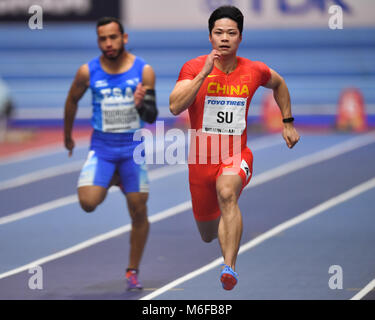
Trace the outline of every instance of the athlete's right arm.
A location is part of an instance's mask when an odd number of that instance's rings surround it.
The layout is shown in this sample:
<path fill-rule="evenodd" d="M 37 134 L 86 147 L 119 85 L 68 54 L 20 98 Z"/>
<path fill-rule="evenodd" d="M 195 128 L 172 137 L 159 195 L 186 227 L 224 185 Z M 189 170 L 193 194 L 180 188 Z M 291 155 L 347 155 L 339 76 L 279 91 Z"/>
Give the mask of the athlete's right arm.
<path fill-rule="evenodd" d="M 64 118 L 64 143 L 66 148 L 69 152 L 69 156 L 71 156 L 75 144 L 72 138 L 72 133 L 73 125 L 78 106 L 78 102 L 86 91 L 89 86 L 89 69 L 87 64 L 81 66 L 78 70 L 71 86 L 65 103 Z"/>
<path fill-rule="evenodd" d="M 194 79 L 190 80 L 191 79 L 182 80 L 177 82 L 170 96 L 169 100 L 170 106 L 170 110 L 173 115 L 178 115 L 189 107 L 193 102 L 201 86 L 206 78 L 211 72 L 214 66 L 215 60 L 220 58 L 220 53 L 216 50 L 212 50 L 210 54 L 208 55 L 203 68 L 197 75 Z"/>

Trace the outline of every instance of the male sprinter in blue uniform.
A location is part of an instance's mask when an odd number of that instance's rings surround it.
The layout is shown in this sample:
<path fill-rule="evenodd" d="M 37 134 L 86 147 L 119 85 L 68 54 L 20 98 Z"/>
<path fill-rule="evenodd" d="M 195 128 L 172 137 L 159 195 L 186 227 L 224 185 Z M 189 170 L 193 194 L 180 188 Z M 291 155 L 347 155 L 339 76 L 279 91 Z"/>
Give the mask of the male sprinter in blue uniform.
<path fill-rule="evenodd" d="M 121 188 L 125 195 L 132 222 L 132 227 L 130 235 L 130 255 L 126 276 L 128 283 L 128 289 L 142 289 L 138 276 L 139 266 L 147 239 L 149 228 L 146 204 L 149 190 L 147 173 L 145 165 L 137 165 L 133 159 L 133 151 L 140 141 L 133 141 L 133 133 L 142 127 L 144 122 L 152 123 L 156 120 L 157 114 L 155 99 L 155 75 L 153 69 L 140 58 L 126 51 L 123 46 L 128 43 L 128 35 L 124 32 L 123 27 L 118 19 L 110 17 L 100 18 L 97 24 L 97 35 L 98 45 L 103 54 L 79 68 L 71 87 L 65 104 L 64 127 L 65 146 L 71 156 L 75 144 L 72 135 L 73 124 L 79 101 L 89 86 L 92 91 L 93 114 L 92 119 L 93 130 L 89 155 L 82 169 L 78 183 L 78 195 L 81 207 L 87 212 L 92 212 L 105 199 L 113 177 L 119 175 L 121 183 Z"/>

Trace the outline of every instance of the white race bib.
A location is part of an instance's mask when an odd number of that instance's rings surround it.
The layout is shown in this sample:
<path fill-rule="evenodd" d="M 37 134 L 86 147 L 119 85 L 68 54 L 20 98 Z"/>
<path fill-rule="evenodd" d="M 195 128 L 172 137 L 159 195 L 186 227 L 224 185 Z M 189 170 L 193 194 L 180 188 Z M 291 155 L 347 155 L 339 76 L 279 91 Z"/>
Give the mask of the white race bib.
<path fill-rule="evenodd" d="M 218 134 L 237 135 L 241 135 L 246 127 L 246 108 L 247 98 L 235 97 L 220 97 L 206 96 L 205 99 L 203 120 L 202 127 L 202 132 Z"/>
<path fill-rule="evenodd" d="M 101 104 L 102 116 L 102 130 L 105 132 L 127 132 L 125 131 L 135 130 L 140 128 L 140 118 L 138 112 L 134 106 L 134 101 L 128 101 L 125 99 L 117 97 L 108 97 L 103 99 Z"/>

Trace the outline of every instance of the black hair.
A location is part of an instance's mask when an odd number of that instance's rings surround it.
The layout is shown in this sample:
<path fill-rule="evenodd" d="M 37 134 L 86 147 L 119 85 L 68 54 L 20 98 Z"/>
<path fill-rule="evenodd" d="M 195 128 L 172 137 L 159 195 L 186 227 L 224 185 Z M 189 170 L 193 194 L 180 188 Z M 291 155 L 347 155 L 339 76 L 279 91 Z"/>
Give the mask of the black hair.
<path fill-rule="evenodd" d="M 241 35 L 242 35 L 243 27 L 243 23 L 244 17 L 242 13 L 237 7 L 233 6 L 227 6 L 229 5 L 225 6 L 222 6 L 213 11 L 208 21 L 209 33 L 211 34 L 212 30 L 214 27 L 215 21 L 224 18 L 228 18 L 235 21 L 237 24 L 240 34 Z"/>
<path fill-rule="evenodd" d="M 112 17 L 101 17 L 97 22 L 96 28 L 97 27 L 101 26 L 114 22 L 118 24 L 121 34 L 124 34 L 124 30 L 123 26 L 121 22 L 118 18 Z"/>

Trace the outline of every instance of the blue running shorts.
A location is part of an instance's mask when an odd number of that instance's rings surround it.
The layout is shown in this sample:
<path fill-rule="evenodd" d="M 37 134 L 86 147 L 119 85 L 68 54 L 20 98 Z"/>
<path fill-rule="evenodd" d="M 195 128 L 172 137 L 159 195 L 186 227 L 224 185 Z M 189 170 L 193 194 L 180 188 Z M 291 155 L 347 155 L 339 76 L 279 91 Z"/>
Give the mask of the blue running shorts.
<path fill-rule="evenodd" d="M 134 192 L 149 192 L 149 183 L 146 164 L 136 164 L 133 159 L 133 152 L 135 147 L 141 142 L 137 141 L 133 141 L 133 133 L 110 133 L 94 130 L 91 140 L 90 150 L 86 161 L 83 166 L 78 181 L 78 187 L 95 185 L 108 188 L 114 173 L 117 170 L 120 176 L 122 187 L 125 193 Z"/>

